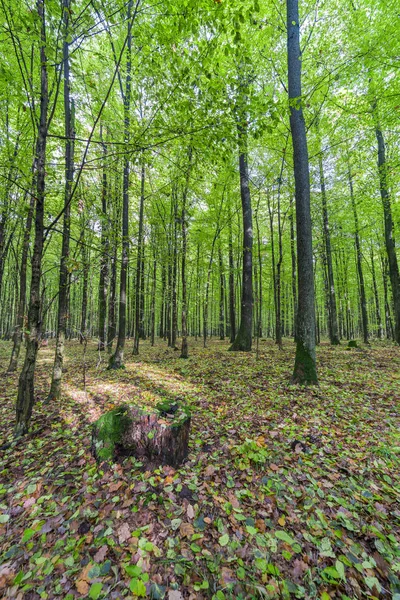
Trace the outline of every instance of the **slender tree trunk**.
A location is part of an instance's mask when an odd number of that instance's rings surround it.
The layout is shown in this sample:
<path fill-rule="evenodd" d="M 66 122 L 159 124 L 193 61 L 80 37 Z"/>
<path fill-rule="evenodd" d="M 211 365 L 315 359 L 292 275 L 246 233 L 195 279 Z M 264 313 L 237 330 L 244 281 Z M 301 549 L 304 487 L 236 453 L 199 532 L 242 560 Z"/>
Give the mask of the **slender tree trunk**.
<path fill-rule="evenodd" d="M 296 353 L 294 371 L 292 379 L 293 383 L 317 383 L 317 378 L 315 348 L 315 319 L 313 265 L 312 236 L 310 200 L 309 163 L 305 124 L 302 108 L 301 73 L 300 27 L 298 5 L 298 0 L 286 0 L 287 8 L 287 37 L 290 122 L 293 146 L 296 208 L 297 258 L 298 282 L 298 315 L 296 333 Z"/>
<path fill-rule="evenodd" d="M 247 157 L 247 133 L 246 126 L 244 122 L 238 124 L 240 189 L 241 193 L 243 228 L 243 275 L 241 305 L 241 319 L 239 329 L 236 338 L 228 350 L 235 351 L 250 351 L 252 346 L 253 296 L 252 277 L 253 273 L 252 258 L 253 235 L 252 216 L 251 197 L 249 185 L 249 177 Z"/>
<path fill-rule="evenodd" d="M 187 325 L 187 310 L 188 306 L 187 295 L 186 265 L 187 243 L 187 197 L 188 193 L 192 160 L 192 148 L 189 146 L 188 153 L 188 164 L 184 189 L 183 188 L 182 201 L 181 223 L 182 231 L 182 257 L 181 266 L 182 288 L 182 312 L 181 317 L 182 333 L 181 358 L 188 358 Z"/>
<path fill-rule="evenodd" d="M 99 286 L 99 297 L 98 334 L 99 338 L 98 351 L 104 351 L 106 346 L 106 326 L 107 304 L 108 267 L 109 241 L 109 233 L 107 207 L 108 186 L 106 158 L 107 160 L 107 149 L 106 144 L 103 144 L 103 158 L 104 162 L 103 166 L 102 185 L 102 203 L 101 226 L 101 254 L 100 263 Z M 102 139 L 102 128 L 100 135 Z"/>
<path fill-rule="evenodd" d="M 385 242 L 388 259 L 389 275 L 392 289 L 395 327 L 394 332 L 395 341 L 400 345 L 400 278 L 399 269 L 396 252 L 390 194 L 389 191 L 385 144 L 383 134 L 379 124 L 377 122 L 375 130 L 378 147 L 378 166 L 379 172 L 380 192 L 383 206 L 384 218 Z"/>
<path fill-rule="evenodd" d="M 171 347 L 176 349 L 177 332 L 178 324 L 177 292 L 178 278 L 178 231 L 177 227 L 178 215 L 177 210 L 178 206 L 177 190 L 174 191 L 176 192 L 172 194 L 173 202 L 173 242 L 172 265 L 172 278 L 171 301 Z"/>
<path fill-rule="evenodd" d="M 123 368 L 124 364 L 124 351 L 126 336 L 126 319 L 127 297 L 127 280 L 129 245 L 129 181 L 130 167 L 129 156 L 127 153 L 124 158 L 123 185 L 122 214 L 122 255 L 120 277 L 119 313 L 117 346 L 114 354 L 110 356 L 109 367 L 113 369 Z M 133 0 L 129 0 L 128 4 L 127 13 L 128 32 L 127 37 L 126 85 L 124 99 L 124 137 L 125 143 L 129 143 L 130 131 L 131 75 L 132 21 L 132 12 Z"/>
<path fill-rule="evenodd" d="M 156 309 L 156 305 L 157 275 L 157 264 L 155 252 L 154 251 L 153 262 L 153 276 L 152 280 L 151 301 L 151 307 L 150 311 L 151 315 L 150 332 L 150 341 L 152 348 L 155 343 L 155 327 Z"/>
<path fill-rule="evenodd" d="M 27 286 L 27 266 L 31 232 L 35 203 L 33 194 L 31 194 L 28 212 L 26 220 L 23 238 L 20 270 L 19 279 L 19 294 L 18 311 L 16 324 L 13 339 L 13 346 L 9 365 L 7 373 L 15 372 L 17 368 L 22 340 L 22 334 L 24 322 Z"/>
<path fill-rule="evenodd" d="M 138 247 L 137 252 L 136 278 L 135 301 L 135 317 L 134 338 L 133 355 L 139 355 L 139 345 L 141 316 L 142 302 L 142 287 L 143 279 L 142 275 L 143 249 L 143 222 L 144 206 L 145 184 L 145 167 L 144 162 L 142 162 L 141 171 L 141 189 L 139 209 Z M 142 156 L 142 161 L 144 160 Z"/>
<path fill-rule="evenodd" d="M 40 285 L 41 281 L 44 232 L 45 171 L 46 163 L 47 124 L 48 106 L 49 101 L 48 94 L 48 82 L 46 44 L 46 33 L 44 0 L 37 0 L 36 7 L 41 26 L 40 45 L 40 62 L 41 84 L 40 113 L 36 149 L 36 201 L 35 224 L 35 236 L 31 266 L 31 277 L 30 298 L 28 316 L 28 329 L 25 360 L 19 379 L 16 406 L 16 423 L 15 432 L 17 436 L 25 434 L 28 430 L 34 402 L 34 377 L 41 326 L 41 306 Z"/>
<path fill-rule="evenodd" d="M 356 255 L 358 277 L 359 281 L 360 298 L 362 322 L 363 339 L 364 343 L 368 344 L 369 332 L 368 320 L 367 305 L 365 286 L 362 264 L 362 255 L 359 231 L 358 215 L 357 210 L 354 193 L 353 182 L 350 166 L 349 164 L 348 176 L 350 195 L 353 213 L 355 237 Z"/>
<path fill-rule="evenodd" d="M 162 340 L 165 335 L 165 309 L 166 287 L 166 267 L 164 262 L 162 263 L 161 282 L 161 303 L 160 318 L 159 336 Z"/>
<path fill-rule="evenodd" d="M 337 314 L 336 295 L 333 271 L 332 256 L 329 222 L 325 181 L 323 166 L 322 152 L 319 155 L 319 170 L 320 184 L 322 203 L 323 228 L 327 273 L 328 302 L 329 304 L 329 331 L 330 341 L 332 345 L 336 345 L 340 344 L 338 325 Z"/>
<path fill-rule="evenodd" d="M 381 314 L 379 298 L 377 283 L 376 277 L 375 266 L 374 254 L 372 245 L 370 250 L 371 264 L 371 268 L 373 284 L 375 307 L 377 327 L 377 335 L 378 339 L 383 339 L 383 331 Z"/>
<path fill-rule="evenodd" d="M 219 257 L 219 277 L 220 281 L 219 306 L 219 337 L 221 341 L 225 339 L 225 318 L 224 309 L 225 289 L 224 274 L 222 252 L 220 244 L 218 251 Z"/>
<path fill-rule="evenodd" d="M 107 344 L 107 349 L 110 354 L 112 353 L 112 347 L 116 334 L 116 298 L 117 276 L 117 243 L 115 242 L 113 255 L 111 257 L 110 282 L 110 292 L 109 296 L 108 317 Z"/>
<path fill-rule="evenodd" d="M 236 337 L 236 326 L 235 303 L 235 287 L 234 280 L 235 270 L 233 250 L 232 233 L 232 225 L 231 214 L 229 214 L 229 245 L 228 249 L 229 259 L 229 311 L 230 333 L 230 342 L 233 343 Z"/>
<path fill-rule="evenodd" d="M 87 252 L 85 230 L 86 226 L 85 219 L 85 215 L 82 210 L 82 221 L 81 246 L 82 268 L 83 275 L 82 296 L 81 312 L 80 329 L 80 336 L 79 334 L 80 343 L 83 343 L 86 338 L 87 320 L 88 298 L 88 289 L 89 269 L 88 250 Z"/>
<path fill-rule="evenodd" d="M 71 204 L 71 193 L 73 181 L 73 167 L 74 107 L 70 97 L 69 40 L 70 0 L 63 0 L 64 41 L 63 46 L 64 95 L 65 135 L 66 139 L 65 152 L 65 182 L 63 227 L 61 257 L 59 277 L 58 318 L 55 357 L 54 362 L 51 386 L 47 401 L 59 400 L 61 393 L 62 372 L 64 357 L 64 348 L 66 335 L 68 298 L 68 283 L 69 279 L 68 266 L 70 247 L 70 226 Z"/>
<path fill-rule="evenodd" d="M 297 312 L 297 275 L 296 268 L 295 237 L 294 225 L 293 206 L 293 197 L 291 194 L 290 201 L 289 219 L 290 225 L 290 236 L 291 258 L 291 284 L 293 303 L 293 336 L 295 342 L 296 340 Z"/>

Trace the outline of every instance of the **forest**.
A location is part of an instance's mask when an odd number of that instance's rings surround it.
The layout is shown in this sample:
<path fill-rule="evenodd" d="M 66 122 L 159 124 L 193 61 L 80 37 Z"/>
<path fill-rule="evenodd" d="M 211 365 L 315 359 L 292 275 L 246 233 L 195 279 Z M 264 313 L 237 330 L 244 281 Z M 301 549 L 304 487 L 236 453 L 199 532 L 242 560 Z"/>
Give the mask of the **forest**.
<path fill-rule="evenodd" d="M 399 265 L 400 193 L 400 12 L 397 0 L 0 0 L 0 598 L 21 600 L 146 598 L 171 600 L 332 599 L 400 599 L 400 276 Z"/>

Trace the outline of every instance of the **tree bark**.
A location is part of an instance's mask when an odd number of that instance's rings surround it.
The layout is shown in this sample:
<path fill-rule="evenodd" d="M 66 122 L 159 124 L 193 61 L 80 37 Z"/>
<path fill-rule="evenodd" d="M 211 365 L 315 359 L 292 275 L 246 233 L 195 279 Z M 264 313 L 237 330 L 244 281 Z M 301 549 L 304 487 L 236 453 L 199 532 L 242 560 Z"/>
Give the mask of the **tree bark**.
<path fill-rule="evenodd" d="M 101 198 L 102 202 L 101 221 L 101 239 L 100 243 L 101 249 L 100 265 L 99 284 L 99 296 L 98 335 L 99 339 L 98 346 L 98 351 L 104 351 L 106 346 L 106 325 L 107 303 L 108 270 L 109 240 L 109 233 L 107 207 L 108 186 L 106 165 L 107 153 L 107 149 L 106 144 L 103 144 L 103 163 L 102 186 L 102 191 Z M 102 139 L 102 127 L 100 135 Z"/>
<path fill-rule="evenodd" d="M 110 356 L 109 367 L 113 369 L 123 368 L 124 364 L 124 351 L 126 336 L 126 317 L 127 295 L 127 278 L 129 246 L 129 185 L 130 165 L 129 156 L 127 153 L 124 158 L 123 183 L 122 214 L 122 253 L 120 277 L 119 315 L 118 324 L 118 336 L 116 349 L 114 354 Z M 127 44 L 126 81 L 124 100 L 124 140 L 126 144 L 129 142 L 130 132 L 131 75 L 131 58 L 132 36 L 132 12 L 133 0 L 129 0 L 127 10 L 127 21 L 128 25 Z"/>
<path fill-rule="evenodd" d="M 46 30 L 44 0 L 37 0 L 36 4 L 40 25 L 40 68 L 41 84 L 40 113 L 36 147 L 36 200 L 35 223 L 35 236 L 31 266 L 31 277 L 30 298 L 28 316 L 28 328 L 25 361 L 19 379 L 16 406 L 16 418 L 15 435 L 18 436 L 27 433 L 32 413 L 34 401 L 34 378 L 39 340 L 41 329 L 41 301 L 40 290 L 44 236 L 45 173 L 46 161 L 46 150 L 48 127 L 47 120 L 49 99 L 48 94 L 48 83 L 46 41 Z"/>
<path fill-rule="evenodd" d="M 182 334 L 182 341 L 180 358 L 184 359 L 188 358 L 187 325 L 187 310 L 188 306 L 187 297 L 186 262 L 187 248 L 187 199 L 189 188 L 190 175 L 192 163 L 192 148 L 189 146 L 188 153 L 188 164 L 184 189 L 183 188 L 182 201 L 181 223 L 182 231 L 182 256 L 181 267 L 182 289 L 182 312 L 181 316 Z"/>
<path fill-rule="evenodd" d="M 252 258 L 253 236 L 252 216 L 251 197 L 249 185 L 249 177 L 247 157 L 247 130 L 244 120 L 238 124 L 240 189 L 242 206 L 243 230 L 243 265 L 242 270 L 243 274 L 241 304 L 241 319 L 239 329 L 236 338 L 228 350 L 235 351 L 250 351 L 252 346 L 253 306 L 253 294 L 252 279 L 253 273 Z"/>
<path fill-rule="evenodd" d="M 35 203 L 33 194 L 31 194 L 27 217 L 26 218 L 24 233 L 23 237 L 21 261 L 19 279 L 19 295 L 17 319 L 13 339 L 13 346 L 11 354 L 9 366 L 7 371 L 8 373 L 15 372 L 17 368 L 22 340 L 22 335 L 24 322 L 27 286 L 27 271 L 28 255 L 30 243 L 30 239 Z"/>
<path fill-rule="evenodd" d="M 58 315 L 56 347 L 51 386 L 47 401 L 59 400 L 61 393 L 62 372 L 64 357 L 64 349 L 67 323 L 68 289 L 69 275 L 68 266 L 70 247 L 71 194 L 73 181 L 73 156 L 74 148 L 73 144 L 74 132 L 74 106 L 70 96 L 69 40 L 70 0 L 63 0 L 63 20 L 64 30 L 63 53 L 64 93 L 65 141 L 65 180 L 63 225 L 62 244 L 59 277 Z"/>
<path fill-rule="evenodd" d="M 135 317 L 134 338 L 133 355 L 139 355 L 139 340 L 141 336 L 140 326 L 141 322 L 142 298 L 143 294 L 142 290 L 143 283 L 142 279 L 143 271 L 142 265 L 143 257 L 143 223 L 144 205 L 145 183 L 145 167 L 144 162 L 142 162 L 141 171 L 141 188 L 139 210 L 138 244 L 137 254 L 136 277 L 135 302 Z"/>
<path fill-rule="evenodd" d="M 356 251 L 357 269 L 359 282 L 360 298 L 362 322 L 363 340 L 365 344 L 369 344 L 369 329 L 368 320 L 367 305 L 364 276 L 362 265 L 362 255 L 359 231 L 359 226 L 357 208 L 355 200 L 352 175 L 349 164 L 348 172 L 348 176 L 350 195 L 352 207 L 354 221 L 355 241 Z"/>
<path fill-rule="evenodd" d="M 386 250 L 388 258 L 389 276 L 392 289 L 395 327 L 394 332 L 395 341 L 400 345 L 400 278 L 399 269 L 396 252 L 391 205 L 391 200 L 389 191 L 385 144 L 383 134 L 378 122 L 375 127 L 375 131 L 378 147 L 378 164 L 380 188 L 380 192 L 383 206 L 385 239 Z"/>
<path fill-rule="evenodd" d="M 310 203 L 309 163 L 306 133 L 302 107 L 300 29 L 298 5 L 298 0 L 286 0 L 287 10 L 287 40 L 290 123 L 293 146 L 296 210 L 297 256 L 298 286 L 298 315 L 296 333 L 296 355 L 292 382 L 302 384 L 317 383 L 317 378 L 315 348 L 315 315 L 313 269 L 312 234 Z"/>
<path fill-rule="evenodd" d="M 333 271 L 332 256 L 330 232 L 325 181 L 323 166 L 322 152 L 319 155 L 319 171 L 322 206 L 323 226 L 327 273 L 328 302 L 329 304 L 329 330 L 330 342 L 332 345 L 336 345 L 340 344 L 338 325 L 337 314 L 336 295 Z"/>

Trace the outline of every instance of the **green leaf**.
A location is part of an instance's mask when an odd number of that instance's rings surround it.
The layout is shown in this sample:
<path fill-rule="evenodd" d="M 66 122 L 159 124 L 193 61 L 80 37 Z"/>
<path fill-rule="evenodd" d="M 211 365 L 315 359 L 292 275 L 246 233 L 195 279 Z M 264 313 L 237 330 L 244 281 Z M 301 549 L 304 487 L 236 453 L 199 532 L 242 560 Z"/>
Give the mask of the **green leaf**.
<path fill-rule="evenodd" d="M 219 539 L 219 544 L 223 547 L 227 545 L 229 541 L 229 535 L 227 534 L 223 534 Z"/>
<path fill-rule="evenodd" d="M 89 597 L 93 600 L 97 600 L 99 597 L 101 593 L 102 587 L 102 583 L 98 582 L 99 583 L 93 583 L 90 588 L 89 593 Z"/>
<path fill-rule="evenodd" d="M 292 546 L 292 545 L 296 543 L 296 541 L 288 534 L 284 531 L 280 530 L 277 530 L 275 533 L 275 537 L 280 540 L 285 542 Z"/>
<path fill-rule="evenodd" d="M 176 518 L 178 519 L 173 519 L 171 522 L 171 526 L 174 531 L 178 529 L 180 526 L 182 522 L 182 519 Z"/>
<path fill-rule="evenodd" d="M 1 514 L 0 517 L 0 524 L 4 524 L 9 521 L 10 517 L 10 515 L 6 514 Z"/>
<path fill-rule="evenodd" d="M 339 575 L 342 580 L 345 580 L 345 567 L 343 563 L 339 560 L 337 558 L 335 565 L 335 567 Z"/>
<path fill-rule="evenodd" d="M 134 578 L 136 578 L 140 576 L 142 572 L 142 570 L 139 566 L 135 565 L 126 565 L 125 568 L 126 573 L 131 577 Z"/>
<path fill-rule="evenodd" d="M 146 588 L 142 580 L 140 579 L 135 578 L 130 581 L 129 588 L 132 593 L 139 597 L 145 597 L 146 595 Z"/>
<path fill-rule="evenodd" d="M 24 531 L 22 539 L 22 543 L 24 543 L 28 541 L 35 535 L 35 531 L 32 529 L 29 528 L 25 530 Z"/>

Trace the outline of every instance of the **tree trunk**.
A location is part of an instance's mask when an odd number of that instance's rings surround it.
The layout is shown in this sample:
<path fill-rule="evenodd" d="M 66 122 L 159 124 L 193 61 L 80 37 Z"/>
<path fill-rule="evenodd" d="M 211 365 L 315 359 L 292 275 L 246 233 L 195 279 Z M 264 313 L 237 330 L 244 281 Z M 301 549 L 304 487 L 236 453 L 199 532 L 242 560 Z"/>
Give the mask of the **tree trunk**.
<path fill-rule="evenodd" d="M 182 338 L 181 353 L 180 357 L 184 359 L 188 358 L 187 326 L 187 308 L 188 304 L 187 299 L 186 261 L 187 247 L 187 199 L 189 188 L 190 175 L 192 163 L 192 148 L 189 146 L 188 153 L 188 164 L 184 189 L 183 188 L 182 201 L 181 223 L 182 231 L 182 257 L 181 266 L 182 288 L 182 312 L 181 316 L 182 334 Z"/>
<path fill-rule="evenodd" d="M 298 286 L 298 315 L 296 333 L 296 356 L 292 381 L 297 384 L 317 383 L 317 378 L 315 348 L 315 321 L 312 234 L 310 200 L 309 162 L 305 124 L 302 109 L 300 29 L 298 6 L 298 0 L 286 0 L 287 8 L 287 38 L 290 123 L 293 146 L 296 210 L 297 256 Z"/>
<path fill-rule="evenodd" d="M 297 280 L 296 265 L 295 242 L 294 220 L 293 215 L 293 197 L 291 193 L 290 200 L 289 220 L 290 224 L 290 236 L 291 258 L 291 287 L 292 291 L 293 311 L 293 336 L 295 342 L 296 340 L 297 312 Z"/>
<path fill-rule="evenodd" d="M 330 342 L 332 345 L 336 345 L 340 344 L 337 315 L 336 297 L 333 270 L 330 232 L 325 181 L 323 166 L 322 152 L 319 155 L 319 170 L 320 184 L 322 203 L 323 227 L 325 252 L 326 257 L 327 277 L 328 298 L 329 308 L 329 332 Z"/>
<path fill-rule="evenodd" d="M 224 309 L 225 287 L 224 274 L 222 252 L 220 244 L 218 249 L 219 255 L 219 278 L 220 282 L 219 307 L 219 337 L 221 341 L 225 339 L 225 320 Z"/>
<path fill-rule="evenodd" d="M 376 316 L 377 328 L 377 335 L 378 339 L 383 339 L 383 331 L 381 314 L 379 298 L 375 268 L 374 254 L 372 245 L 370 251 L 371 263 L 371 268 L 373 284 L 374 295 Z"/>
<path fill-rule="evenodd" d="M 98 351 L 104 351 L 106 346 L 106 325 L 107 303 L 108 266 L 109 242 L 109 233 L 107 207 L 108 186 L 106 165 L 107 153 L 107 149 L 106 144 L 103 144 L 103 158 L 104 162 L 103 166 L 102 185 L 102 202 L 101 225 L 101 239 L 100 243 L 101 247 L 100 270 L 99 279 L 99 299 L 98 334 L 99 338 Z M 102 139 L 102 129 L 100 129 L 100 136 Z"/>
<path fill-rule="evenodd" d="M 143 276 L 142 270 L 143 252 L 143 223 L 144 205 L 145 183 L 145 167 L 144 162 L 142 162 L 141 173 L 141 189 L 139 209 L 138 245 L 137 254 L 136 277 L 135 302 L 135 317 L 134 338 L 133 355 L 139 355 L 139 345 L 141 316 L 142 302 L 142 292 Z M 144 160 L 142 156 L 142 161 Z"/>
<path fill-rule="evenodd" d="M 355 236 L 356 256 L 358 277 L 359 281 L 360 298 L 362 322 L 363 340 L 365 344 L 368 344 L 369 332 L 367 306 L 364 277 L 362 265 L 362 255 L 359 231 L 359 227 L 357 209 L 354 195 L 354 191 L 351 170 L 349 164 L 348 172 L 348 176 L 350 195 L 353 213 Z"/>
<path fill-rule="evenodd" d="M 117 346 L 114 354 L 110 356 L 109 367 L 113 369 L 123 368 L 124 364 L 124 351 L 126 336 L 126 317 L 127 295 L 127 278 L 128 264 L 129 242 L 129 181 L 130 167 L 129 156 L 127 153 L 124 158 L 123 183 L 122 214 L 122 253 L 120 277 L 119 313 Z M 127 10 L 127 21 L 128 25 L 127 44 L 126 81 L 124 100 L 124 140 L 126 144 L 129 142 L 130 132 L 130 111 L 131 89 L 131 57 L 132 35 L 132 20 L 131 16 L 132 10 L 133 0 L 129 0 Z"/>
<path fill-rule="evenodd" d="M 379 172 L 380 192 L 383 206 L 384 218 L 385 242 L 388 259 L 389 275 L 392 289 L 395 327 L 394 332 L 395 341 L 400 345 L 400 278 L 399 269 L 396 252 L 390 196 L 388 183 L 385 144 L 383 134 L 379 124 L 377 122 L 375 130 L 378 146 L 378 166 Z"/>
<path fill-rule="evenodd" d="M 24 322 L 27 285 L 27 269 L 28 255 L 30 243 L 30 239 L 35 203 L 33 194 L 31 194 L 28 212 L 25 224 L 23 239 L 21 261 L 19 279 L 19 294 L 18 311 L 16 324 L 13 339 L 13 346 L 9 366 L 7 372 L 10 373 L 16 371 L 18 362 L 23 334 L 22 336 Z"/>
<path fill-rule="evenodd" d="M 71 204 L 71 195 L 73 180 L 73 165 L 74 159 L 73 155 L 74 149 L 73 143 L 74 131 L 74 106 L 70 96 L 69 40 L 70 0 L 63 0 L 63 13 L 64 31 L 63 54 L 65 134 L 66 141 L 65 150 L 65 181 L 63 227 L 61 257 L 59 277 L 58 318 L 55 357 L 54 362 L 51 386 L 47 401 L 59 400 L 61 393 L 62 372 L 64 357 L 64 349 L 67 323 L 68 289 L 69 274 L 68 266 L 70 247 L 70 226 Z"/>
<path fill-rule="evenodd" d="M 252 217 L 251 198 L 249 184 L 249 177 L 247 157 L 247 130 L 244 120 L 238 124 L 239 156 L 240 187 L 242 207 L 243 229 L 243 272 L 241 306 L 241 319 L 239 329 L 235 340 L 228 350 L 235 351 L 250 351 L 252 346 L 253 297 L 252 278 L 253 273 L 252 258 L 253 234 Z"/>
<path fill-rule="evenodd" d="M 228 250 L 229 256 L 229 312 L 230 334 L 230 342 L 233 343 L 236 337 L 236 326 L 235 303 L 235 287 L 234 280 L 235 270 L 233 250 L 232 233 L 232 224 L 231 215 L 229 212 L 229 246 Z"/>
<path fill-rule="evenodd" d="M 36 7 L 41 26 L 40 45 L 40 62 L 41 84 L 40 113 L 36 147 L 36 201 L 35 224 L 35 237 L 31 265 L 31 277 L 30 298 L 28 316 L 28 329 L 25 360 L 19 379 L 16 406 L 16 423 L 15 432 L 17 436 L 25 434 L 28 430 L 34 402 L 34 377 L 41 326 L 41 303 L 40 288 L 42 268 L 42 260 L 44 236 L 45 171 L 46 161 L 47 126 L 48 103 L 48 84 L 46 42 L 46 31 L 44 5 L 44 0 L 37 0 Z"/>

